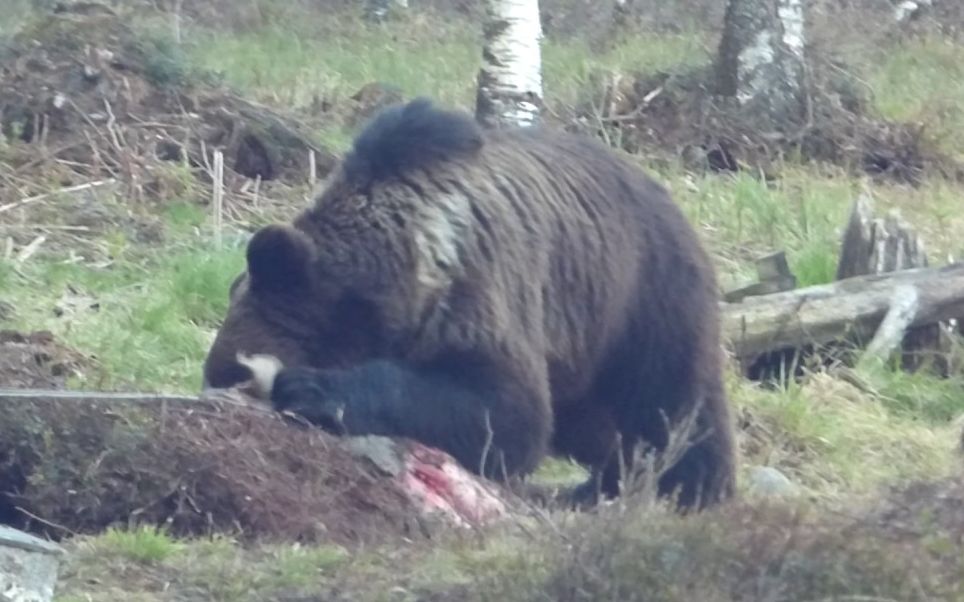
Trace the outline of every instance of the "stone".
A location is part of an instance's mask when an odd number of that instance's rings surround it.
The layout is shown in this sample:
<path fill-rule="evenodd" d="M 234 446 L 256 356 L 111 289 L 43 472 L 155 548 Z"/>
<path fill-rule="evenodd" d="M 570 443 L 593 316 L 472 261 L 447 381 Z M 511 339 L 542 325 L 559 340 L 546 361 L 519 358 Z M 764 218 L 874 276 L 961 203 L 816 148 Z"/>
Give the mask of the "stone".
<path fill-rule="evenodd" d="M 0 602 L 50 602 L 53 597 L 63 550 L 58 546 L 18 530 L 0 525 Z"/>
<path fill-rule="evenodd" d="M 795 484 L 778 469 L 766 466 L 757 466 L 750 469 L 747 481 L 749 493 L 754 496 L 771 497 L 791 497 L 799 494 L 799 487 Z"/>

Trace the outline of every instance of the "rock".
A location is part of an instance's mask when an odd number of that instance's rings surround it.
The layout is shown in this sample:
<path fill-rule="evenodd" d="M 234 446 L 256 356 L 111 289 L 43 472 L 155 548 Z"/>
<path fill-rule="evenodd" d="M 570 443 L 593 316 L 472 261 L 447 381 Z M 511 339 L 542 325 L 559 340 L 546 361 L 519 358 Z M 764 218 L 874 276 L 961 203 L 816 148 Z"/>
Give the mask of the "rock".
<path fill-rule="evenodd" d="M 48 602 L 53 599 L 61 558 L 63 551 L 60 547 L 20 531 L 0 525 L 0 602 Z"/>
<path fill-rule="evenodd" d="M 380 470 L 391 477 L 396 477 L 401 474 L 405 467 L 403 460 L 395 443 L 392 439 L 380 436 L 359 436 L 348 439 L 348 449 L 357 457 L 363 457 L 370 461 Z"/>
<path fill-rule="evenodd" d="M 800 491 L 798 486 L 776 468 L 764 466 L 757 466 L 750 469 L 748 476 L 748 491 L 752 496 L 773 497 L 790 497 L 798 495 Z"/>

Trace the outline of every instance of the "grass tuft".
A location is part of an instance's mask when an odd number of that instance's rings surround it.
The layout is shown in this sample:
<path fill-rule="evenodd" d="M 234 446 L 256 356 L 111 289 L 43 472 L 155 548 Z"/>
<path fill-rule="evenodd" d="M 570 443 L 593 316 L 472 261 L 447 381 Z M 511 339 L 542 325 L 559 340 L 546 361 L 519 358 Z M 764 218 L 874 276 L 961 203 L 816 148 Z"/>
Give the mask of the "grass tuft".
<path fill-rule="evenodd" d="M 148 526 L 139 526 L 131 529 L 108 528 L 100 538 L 101 552 L 108 556 L 114 556 L 122 559 L 145 564 L 160 563 L 183 551 L 184 545 L 157 528 Z"/>

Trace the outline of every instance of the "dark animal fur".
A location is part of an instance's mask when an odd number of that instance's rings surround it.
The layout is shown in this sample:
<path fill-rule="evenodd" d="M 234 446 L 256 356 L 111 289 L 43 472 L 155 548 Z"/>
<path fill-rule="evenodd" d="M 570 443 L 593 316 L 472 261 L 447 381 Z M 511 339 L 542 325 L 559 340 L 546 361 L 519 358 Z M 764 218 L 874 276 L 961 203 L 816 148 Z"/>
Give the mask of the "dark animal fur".
<path fill-rule="evenodd" d="M 343 162 L 343 171 L 353 182 L 363 186 L 372 181 L 382 180 L 421 168 L 430 168 L 432 164 L 458 157 L 473 155 L 483 144 L 482 132 L 475 122 L 465 119 L 461 113 L 436 109 L 427 99 L 417 99 L 409 103 L 391 106 L 378 113 L 354 141 L 353 148 Z"/>
<path fill-rule="evenodd" d="M 678 487 L 683 507 L 719 502 L 733 493 L 735 468 L 733 426 L 722 383 L 718 293 L 712 266 L 697 236 L 665 190 L 633 166 L 592 140 L 536 128 L 481 133 L 469 116 L 443 112 L 420 100 L 382 113 L 358 138 L 353 152 L 323 194 L 289 226 L 269 226 L 256 234 L 249 249 L 249 274 L 234 286 L 229 313 L 207 360 L 204 373 L 211 386 L 228 386 L 240 380 L 235 352 L 272 353 L 293 369 L 279 374 L 273 396 L 276 407 L 292 409 L 320 423 L 337 423 L 349 432 L 409 436 L 449 451 L 469 469 L 478 469 L 486 448 L 491 458 L 486 474 L 530 472 L 549 450 L 572 456 L 595 469 L 607 493 L 616 494 L 618 473 L 612 448 L 618 432 L 628 447 L 641 440 L 660 449 L 667 441 L 662 412 L 673 423 L 702 400 L 698 424 L 709 435 L 688 451 L 659 484 L 665 494 Z M 290 266 L 305 256 L 309 265 Z"/>

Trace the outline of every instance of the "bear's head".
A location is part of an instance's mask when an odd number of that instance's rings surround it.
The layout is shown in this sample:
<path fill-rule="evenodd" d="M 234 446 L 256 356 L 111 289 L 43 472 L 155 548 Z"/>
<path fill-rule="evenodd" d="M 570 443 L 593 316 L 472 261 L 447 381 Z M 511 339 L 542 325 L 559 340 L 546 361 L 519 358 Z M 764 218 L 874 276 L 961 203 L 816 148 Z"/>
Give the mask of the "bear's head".
<path fill-rule="evenodd" d="M 482 147 L 482 136 L 471 116 L 439 110 L 426 101 L 418 100 L 384 110 L 364 129 L 316 202 L 288 225 L 270 225 L 256 232 L 247 246 L 247 269 L 231 285 L 229 310 L 204 364 L 205 388 L 227 388 L 252 378 L 250 371 L 237 357 L 264 354 L 277 358 L 284 367 L 308 366 L 325 368 L 398 353 L 410 343 L 430 316 L 464 270 L 464 252 L 472 233 L 471 199 L 458 187 L 439 183 L 464 178 L 462 168 Z"/>
<path fill-rule="evenodd" d="M 354 203 L 350 211 L 340 211 L 341 198 L 332 198 L 291 225 L 269 225 L 256 232 L 246 248 L 247 269 L 231 284 L 229 309 L 204 364 L 204 388 L 226 388 L 251 379 L 250 371 L 237 356 L 263 354 L 275 357 L 286 367 L 305 366 L 324 368 L 397 353 L 398 346 L 416 337 L 416 330 L 450 288 L 460 269 L 459 251 L 466 233 L 465 222 L 454 217 L 468 211 L 467 203 L 454 197 L 441 199 L 443 206 L 415 206 L 384 197 L 381 203 Z"/>
<path fill-rule="evenodd" d="M 249 379 L 252 373 L 239 360 L 240 355 L 263 353 L 276 357 L 284 363 L 304 363 L 307 350 L 300 338 L 317 327 L 321 317 L 307 301 L 314 286 L 310 268 L 314 253 L 313 244 L 304 233 L 285 226 L 268 226 L 257 232 L 247 246 L 247 269 L 235 279 L 229 290 L 229 310 L 204 363 L 204 388 L 228 387 Z"/>

